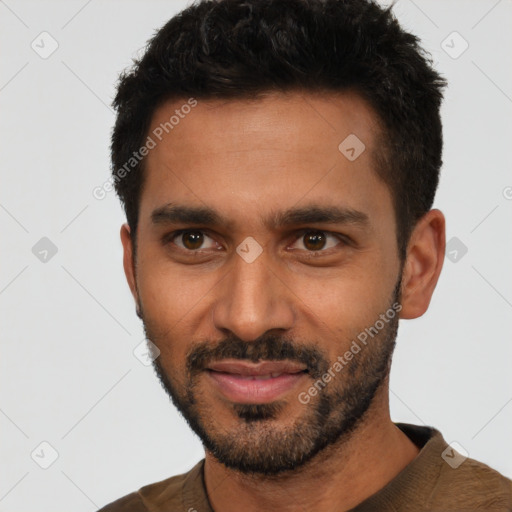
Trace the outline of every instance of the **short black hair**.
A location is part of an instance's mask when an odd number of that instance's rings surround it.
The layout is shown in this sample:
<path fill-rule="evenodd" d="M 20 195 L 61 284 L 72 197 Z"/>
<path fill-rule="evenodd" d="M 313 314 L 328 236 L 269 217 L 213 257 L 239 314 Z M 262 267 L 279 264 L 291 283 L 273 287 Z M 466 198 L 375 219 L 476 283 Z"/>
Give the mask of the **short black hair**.
<path fill-rule="evenodd" d="M 195 2 L 172 18 L 149 40 L 143 56 L 128 70 L 121 73 L 113 105 L 117 113 L 111 144 L 112 174 L 116 191 L 122 203 L 135 242 L 141 193 L 144 182 L 144 159 L 132 160 L 132 170 L 125 165 L 145 142 L 154 112 L 165 101 L 178 98 L 211 99 L 253 99 L 272 92 L 333 92 L 356 91 L 373 109 L 382 128 L 375 156 L 375 170 L 390 188 L 395 208 L 399 254 L 404 258 L 410 234 L 417 221 L 432 207 L 442 163 L 442 126 L 439 113 L 446 81 L 433 69 L 430 55 L 420 46 L 418 37 L 403 30 L 392 12 L 392 5 L 384 8 L 372 0 L 201 0 Z"/>

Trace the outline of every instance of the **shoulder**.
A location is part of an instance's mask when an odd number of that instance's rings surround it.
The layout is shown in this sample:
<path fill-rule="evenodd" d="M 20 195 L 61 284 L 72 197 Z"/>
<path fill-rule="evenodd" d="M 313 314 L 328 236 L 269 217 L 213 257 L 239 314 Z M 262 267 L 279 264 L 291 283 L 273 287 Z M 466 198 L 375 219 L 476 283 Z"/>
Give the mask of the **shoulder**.
<path fill-rule="evenodd" d="M 190 472 L 173 476 L 164 480 L 149 484 L 142 487 L 137 491 L 133 492 L 110 503 L 101 508 L 98 512 L 147 512 L 152 509 L 156 505 L 164 505 L 170 510 L 173 509 L 168 507 L 176 507 L 177 510 L 181 508 L 183 488 L 186 478 L 198 471 L 195 466 Z"/>
<path fill-rule="evenodd" d="M 150 510 L 149 506 L 161 500 L 165 496 L 165 502 L 168 506 L 175 500 L 181 499 L 181 494 L 183 479 L 183 475 L 177 475 L 162 481 L 146 485 L 137 491 L 126 495 L 101 508 L 98 512 L 147 512 Z"/>
<path fill-rule="evenodd" d="M 134 492 L 104 506 L 97 512 L 147 512 L 147 508 L 144 504 L 139 494 Z"/>
<path fill-rule="evenodd" d="M 469 506 L 474 509 L 497 510 L 512 510 L 512 480 L 503 475 L 482 462 L 469 458 L 455 469 L 446 464 L 441 465 L 441 473 L 436 486 L 433 504 L 444 503 L 448 496 L 455 497 L 458 505 Z"/>
<path fill-rule="evenodd" d="M 469 457 L 467 453 L 460 453 L 455 449 L 456 443 L 448 444 L 439 430 L 434 427 L 397 423 L 397 425 L 420 449 L 418 456 L 404 470 L 383 492 L 386 499 L 408 506 L 412 502 L 421 504 L 421 510 L 442 511 L 473 511 L 477 510 L 512 511 L 512 480 L 484 463 Z"/>

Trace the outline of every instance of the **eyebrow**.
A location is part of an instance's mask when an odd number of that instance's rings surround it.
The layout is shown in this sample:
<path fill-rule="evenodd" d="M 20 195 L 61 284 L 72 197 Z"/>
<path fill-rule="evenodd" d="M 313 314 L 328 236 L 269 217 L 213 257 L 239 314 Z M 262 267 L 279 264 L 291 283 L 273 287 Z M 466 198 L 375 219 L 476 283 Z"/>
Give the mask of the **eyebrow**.
<path fill-rule="evenodd" d="M 296 225 L 321 223 L 328 224 L 349 224 L 362 227 L 366 227 L 370 224 L 368 214 L 351 208 L 312 204 L 301 207 L 296 207 L 281 211 L 274 211 L 264 220 L 264 224 L 267 229 L 274 229 Z M 169 224 L 198 224 L 211 227 L 223 225 L 229 228 L 233 226 L 233 221 L 226 218 L 214 209 L 207 207 L 195 207 L 170 203 L 154 210 L 151 215 L 151 220 L 154 225 Z"/>

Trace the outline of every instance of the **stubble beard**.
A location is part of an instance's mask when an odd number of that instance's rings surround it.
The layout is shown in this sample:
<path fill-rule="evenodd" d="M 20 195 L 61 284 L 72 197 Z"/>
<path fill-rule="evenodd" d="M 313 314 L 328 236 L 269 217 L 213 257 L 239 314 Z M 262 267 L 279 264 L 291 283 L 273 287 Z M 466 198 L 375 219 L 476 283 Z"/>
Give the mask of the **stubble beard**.
<path fill-rule="evenodd" d="M 398 329 L 398 313 L 381 329 L 323 389 L 307 404 L 301 404 L 296 393 L 276 402 L 257 404 L 237 404 L 222 402 L 236 422 L 236 427 L 227 428 L 219 424 L 213 401 L 205 396 L 204 369 L 208 362 L 228 358 L 256 361 L 261 360 L 290 360 L 306 364 L 312 385 L 322 377 L 332 365 L 317 345 L 299 345 L 292 340 L 274 336 L 264 336 L 250 343 L 234 338 L 225 339 L 214 347 L 209 343 L 194 345 L 187 355 L 185 383 L 179 383 L 163 368 L 160 356 L 153 361 L 153 367 L 165 391 L 208 451 L 225 466 L 245 474 L 272 476 L 302 467 L 329 445 L 341 445 L 349 440 L 356 427 L 362 423 L 377 393 L 388 377 Z M 164 339 L 160 339 L 144 319 L 144 313 L 140 310 L 147 338 L 158 346 L 173 347 Z M 289 406 L 301 412 L 291 421 L 282 421 Z M 392 304 L 399 301 L 400 280 L 394 290 Z M 339 346 L 347 347 L 345 339 Z M 219 408 L 219 400 L 214 402 Z"/>

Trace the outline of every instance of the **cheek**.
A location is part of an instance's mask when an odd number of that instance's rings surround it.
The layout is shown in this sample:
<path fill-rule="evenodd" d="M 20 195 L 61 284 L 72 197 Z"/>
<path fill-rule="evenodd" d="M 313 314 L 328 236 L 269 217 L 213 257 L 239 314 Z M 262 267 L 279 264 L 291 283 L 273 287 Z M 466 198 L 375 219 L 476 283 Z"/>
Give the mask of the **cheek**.
<path fill-rule="evenodd" d="M 161 249 L 153 247 L 151 243 L 146 243 L 145 250 L 140 252 L 137 268 L 137 283 L 140 297 L 147 315 L 153 317 L 155 321 L 172 323 L 178 321 L 193 305 L 198 299 L 202 284 L 196 279 L 190 279 L 189 267 L 178 266 L 169 259 Z"/>
<path fill-rule="evenodd" d="M 210 293 L 214 290 L 217 278 L 211 273 L 207 274 L 197 275 L 189 269 L 178 268 L 167 261 L 146 258 L 139 265 L 137 278 L 139 294 L 143 309 L 145 321 L 154 336 L 163 346 L 159 347 L 161 351 L 165 351 L 167 345 L 172 344 L 173 353 L 186 351 L 188 341 L 194 337 L 194 329 L 197 324 L 194 320 L 200 310 L 204 314 L 204 306 L 211 298 Z"/>
<path fill-rule="evenodd" d="M 319 274 L 315 277 L 310 275 L 295 276 L 292 288 L 299 299 L 297 303 L 302 315 L 309 319 L 312 324 L 316 324 L 320 330 L 325 331 L 327 337 L 338 336 L 342 339 L 355 336 L 365 328 L 375 323 L 380 314 L 384 313 L 390 305 L 391 295 L 395 282 L 396 276 L 393 271 L 375 261 L 370 265 L 353 265 L 332 273 L 328 276 Z"/>

